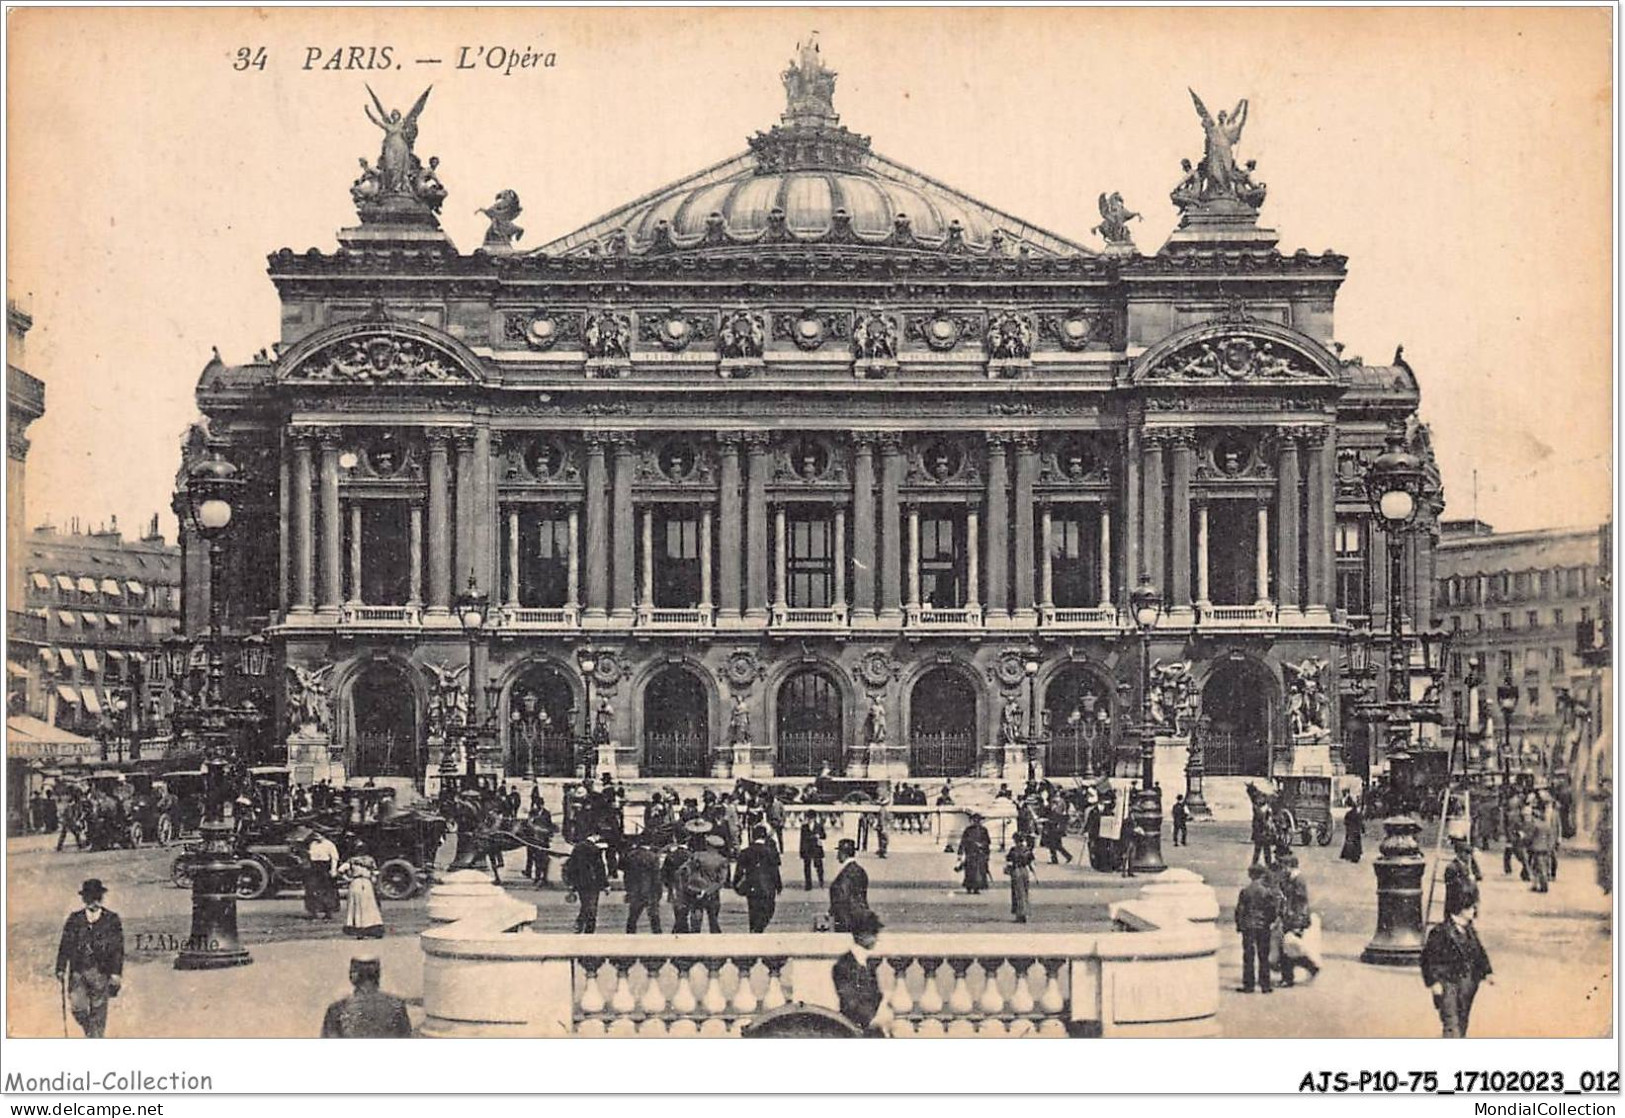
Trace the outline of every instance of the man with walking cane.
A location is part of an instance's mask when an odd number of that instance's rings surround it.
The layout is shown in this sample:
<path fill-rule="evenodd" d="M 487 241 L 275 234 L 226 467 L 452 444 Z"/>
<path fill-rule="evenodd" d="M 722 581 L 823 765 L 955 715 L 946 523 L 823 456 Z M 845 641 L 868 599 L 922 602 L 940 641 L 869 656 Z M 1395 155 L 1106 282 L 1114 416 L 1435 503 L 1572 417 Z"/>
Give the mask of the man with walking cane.
<path fill-rule="evenodd" d="M 65 1007 L 69 1008 L 87 1038 L 99 1038 L 105 1035 L 109 999 L 118 995 L 121 985 L 124 954 L 124 940 L 119 916 L 102 905 L 107 890 L 100 879 L 85 880 L 79 892 L 86 906 L 70 914 L 64 926 L 54 971 L 62 987 Z"/>

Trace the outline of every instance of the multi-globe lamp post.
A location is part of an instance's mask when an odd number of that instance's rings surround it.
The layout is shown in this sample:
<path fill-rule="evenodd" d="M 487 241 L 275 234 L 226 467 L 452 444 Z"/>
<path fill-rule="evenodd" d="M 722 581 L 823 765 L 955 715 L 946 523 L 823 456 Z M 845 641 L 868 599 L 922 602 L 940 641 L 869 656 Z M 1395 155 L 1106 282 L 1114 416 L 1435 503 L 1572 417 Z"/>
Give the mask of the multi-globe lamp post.
<path fill-rule="evenodd" d="M 1149 580 L 1144 580 L 1130 595 L 1130 607 L 1141 638 L 1141 665 L 1139 717 L 1141 774 L 1139 784 L 1132 794 L 1129 815 L 1135 827 L 1135 839 L 1131 854 L 1131 867 L 1134 873 L 1157 873 L 1166 869 L 1161 850 L 1162 805 L 1161 796 L 1154 779 L 1156 732 L 1151 719 L 1150 687 L 1150 649 L 1151 637 L 1161 615 L 1163 603 L 1161 594 Z"/>
<path fill-rule="evenodd" d="M 1368 501 L 1388 538 L 1388 653 L 1386 700 L 1381 707 L 1386 726 L 1386 750 L 1391 781 L 1398 796 L 1398 811 L 1383 822 L 1385 832 L 1374 868 L 1377 881 L 1377 929 L 1360 958 L 1370 964 L 1415 967 L 1419 962 L 1423 946 L 1422 879 L 1426 862 L 1417 839 L 1422 824 L 1411 812 L 1411 727 L 1413 722 L 1409 649 L 1403 629 L 1405 540 L 1416 527 L 1417 514 L 1428 494 L 1428 477 L 1419 458 L 1406 449 L 1404 429 L 1391 427 L 1384 451 L 1369 466 L 1364 482 Z"/>
<path fill-rule="evenodd" d="M 235 467 L 216 456 L 199 463 L 188 475 L 177 511 L 196 535 L 206 543 L 208 558 L 209 617 L 207 676 L 200 702 L 176 713 L 176 737 L 187 731 L 195 732 L 203 743 L 205 772 L 205 807 L 200 827 L 202 860 L 192 868 L 192 931 L 174 963 L 176 970 L 215 969 L 249 964 L 253 959 L 238 939 L 236 902 L 240 870 L 236 850 L 228 773 L 235 763 L 233 736 L 243 723 L 224 703 L 221 641 L 224 606 L 221 590 L 224 544 L 243 485 Z M 186 654 L 178 642 L 171 651 Z"/>
<path fill-rule="evenodd" d="M 1041 666 L 1038 649 L 1029 647 L 1023 654 L 1023 671 L 1027 684 L 1026 741 L 1026 755 L 1027 781 L 1033 782 L 1037 779 L 1036 762 L 1041 744 L 1038 729 L 1038 713 L 1036 707 L 1036 678 Z"/>
<path fill-rule="evenodd" d="M 593 691 L 598 662 L 597 654 L 589 647 L 577 648 L 576 655 L 585 690 L 585 707 L 580 756 L 572 761 L 579 763 L 582 778 L 590 777 L 597 759 L 598 733 L 598 722 Z"/>
<path fill-rule="evenodd" d="M 479 643 L 486 621 L 489 596 L 477 586 L 475 576 L 470 572 L 467 586 L 456 598 L 454 608 L 460 624 L 469 639 L 467 686 L 467 708 L 462 729 L 465 743 L 465 772 L 471 786 L 476 778 L 480 736 L 483 725 L 479 703 L 479 695 L 476 666 Z"/>

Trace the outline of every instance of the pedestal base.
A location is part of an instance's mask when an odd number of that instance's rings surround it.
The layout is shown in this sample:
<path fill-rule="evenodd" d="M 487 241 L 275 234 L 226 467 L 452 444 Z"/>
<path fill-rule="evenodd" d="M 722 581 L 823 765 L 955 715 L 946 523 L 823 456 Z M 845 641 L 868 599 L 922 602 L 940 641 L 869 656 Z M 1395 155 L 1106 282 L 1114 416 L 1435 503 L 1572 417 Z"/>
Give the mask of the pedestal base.
<path fill-rule="evenodd" d="M 1422 897 L 1421 885 L 1426 862 L 1416 839 L 1422 824 L 1414 817 L 1403 815 L 1384 820 L 1385 836 L 1380 846 L 1380 855 L 1374 865 L 1377 882 L 1378 915 L 1376 933 L 1361 954 L 1361 961 L 1372 965 L 1418 967 L 1424 943 Z"/>
<path fill-rule="evenodd" d="M 250 964 L 253 958 L 239 943 L 237 924 L 237 889 L 240 871 L 234 848 L 234 829 L 230 821 L 208 821 L 200 826 L 205 861 L 194 867 L 192 877 L 192 917 L 190 933 L 174 964 L 177 970 L 219 969 Z"/>
<path fill-rule="evenodd" d="M 1167 868 L 1162 856 L 1161 846 L 1162 808 L 1160 795 L 1154 790 L 1139 789 L 1132 793 L 1130 811 L 1131 817 L 1137 829 L 1131 861 L 1132 868 L 1135 873 L 1158 873 Z"/>

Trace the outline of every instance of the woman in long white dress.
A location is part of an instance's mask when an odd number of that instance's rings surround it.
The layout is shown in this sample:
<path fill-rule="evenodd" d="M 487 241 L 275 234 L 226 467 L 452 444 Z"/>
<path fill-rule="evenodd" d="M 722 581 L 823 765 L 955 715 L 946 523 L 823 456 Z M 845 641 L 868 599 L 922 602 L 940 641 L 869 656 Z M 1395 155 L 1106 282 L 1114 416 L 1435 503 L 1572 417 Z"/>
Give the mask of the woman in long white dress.
<path fill-rule="evenodd" d="M 360 938 L 381 938 L 384 934 L 384 926 L 380 907 L 378 903 L 374 884 L 378 874 L 378 868 L 374 859 L 366 853 L 365 845 L 357 841 L 350 858 L 339 867 L 339 872 L 348 882 L 348 898 L 344 929 L 344 934 Z"/>

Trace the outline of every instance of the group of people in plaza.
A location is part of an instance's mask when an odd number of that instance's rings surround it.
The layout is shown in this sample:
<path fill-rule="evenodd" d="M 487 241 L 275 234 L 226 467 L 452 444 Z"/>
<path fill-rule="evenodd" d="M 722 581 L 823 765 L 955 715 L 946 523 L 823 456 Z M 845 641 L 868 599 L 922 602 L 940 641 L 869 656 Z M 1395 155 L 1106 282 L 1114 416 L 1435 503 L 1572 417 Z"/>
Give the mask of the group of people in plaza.
<path fill-rule="evenodd" d="M 1309 894 L 1297 856 L 1289 852 L 1269 859 L 1256 859 L 1248 865 L 1249 882 L 1239 893 L 1234 912 L 1234 923 L 1242 942 L 1242 993 L 1272 992 L 1272 972 L 1279 971 L 1281 987 L 1294 986 L 1298 968 L 1305 969 L 1312 980 L 1320 971 L 1319 919 L 1311 910 Z"/>

